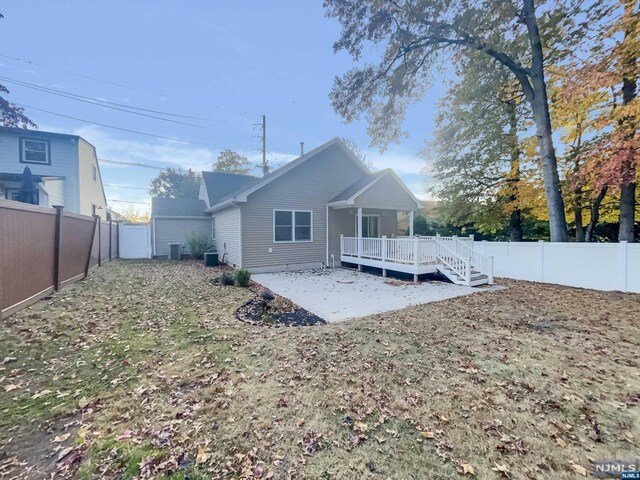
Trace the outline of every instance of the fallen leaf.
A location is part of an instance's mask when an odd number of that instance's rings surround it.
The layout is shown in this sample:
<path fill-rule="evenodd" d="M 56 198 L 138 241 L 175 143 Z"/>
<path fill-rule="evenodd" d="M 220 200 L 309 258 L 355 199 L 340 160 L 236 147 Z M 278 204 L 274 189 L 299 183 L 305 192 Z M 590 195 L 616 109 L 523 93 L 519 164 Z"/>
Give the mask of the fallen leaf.
<path fill-rule="evenodd" d="M 491 469 L 493 470 L 500 473 L 507 478 L 510 478 L 509 471 L 506 465 L 501 465 L 494 462 L 495 466 Z"/>
<path fill-rule="evenodd" d="M 366 423 L 360 422 L 356 422 L 354 425 L 354 429 L 358 430 L 362 432 L 366 432 L 368 431 L 368 427 Z"/>
<path fill-rule="evenodd" d="M 560 438 L 556 438 L 556 441 L 558 445 L 562 448 L 566 448 L 567 444 L 566 443 L 563 439 Z"/>
<path fill-rule="evenodd" d="M 377 437 L 375 437 L 378 442 L 379 443 L 383 443 L 387 440 L 383 437 L 375 436 Z"/>
<path fill-rule="evenodd" d="M 80 409 L 84 409 L 85 408 L 89 405 L 90 401 L 85 397 L 83 397 L 78 401 L 78 405 Z"/>
<path fill-rule="evenodd" d="M 428 431 L 422 431 L 421 434 L 423 438 L 428 439 L 433 439 L 435 436 L 436 435 L 432 432 Z"/>
<path fill-rule="evenodd" d="M 201 464 L 207 462 L 211 456 L 210 449 L 207 447 L 198 447 L 198 452 L 196 458 L 196 462 L 197 464 Z"/>
<path fill-rule="evenodd" d="M 31 398 L 32 399 L 36 399 L 47 395 L 52 393 L 52 391 L 50 390 L 44 389 L 46 390 L 43 390 L 34 394 Z"/>
<path fill-rule="evenodd" d="M 299 428 L 300 427 L 305 424 L 305 419 L 301 418 L 296 421 L 296 424 Z"/>
<path fill-rule="evenodd" d="M 472 465 L 467 463 L 463 464 L 461 464 L 461 466 L 463 470 L 463 474 L 469 474 L 473 476 L 475 476 L 475 471 Z"/>
<path fill-rule="evenodd" d="M 587 476 L 587 469 L 575 463 L 571 462 L 572 465 L 575 471 L 579 474 L 585 477 Z"/>
<path fill-rule="evenodd" d="M 5 392 L 9 392 L 14 390 L 18 388 L 18 386 L 14 384 L 9 384 L 4 387 Z"/>
<path fill-rule="evenodd" d="M 59 461 L 63 459 L 65 457 L 72 451 L 74 447 L 69 447 L 62 449 L 58 454 L 57 461 Z"/>
<path fill-rule="evenodd" d="M 59 436 L 57 436 L 51 441 L 55 443 L 60 443 L 65 441 L 71 436 L 70 432 Z"/>

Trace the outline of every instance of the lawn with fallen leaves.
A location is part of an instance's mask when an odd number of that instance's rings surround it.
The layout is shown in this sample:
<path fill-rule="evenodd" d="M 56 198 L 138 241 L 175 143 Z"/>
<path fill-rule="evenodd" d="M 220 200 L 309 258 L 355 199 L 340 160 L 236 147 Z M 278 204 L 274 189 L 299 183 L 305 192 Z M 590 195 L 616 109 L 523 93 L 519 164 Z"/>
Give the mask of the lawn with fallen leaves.
<path fill-rule="evenodd" d="M 334 324 L 280 328 L 241 323 L 234 311 L 254 295 L 246 289 L 211 284 L 216 271 L 196 264 L 158 261 L 114 261 L 67 289 L 3 321 L 0 340 L 0 478 L 132 478 L 217 479 L 237 478 L 382 479 L 575 479 L 591 474 L 590 459 L 638 457 L 640 436 L 640 295 L 601 292 L 505 280 L 506 288 Z"/>

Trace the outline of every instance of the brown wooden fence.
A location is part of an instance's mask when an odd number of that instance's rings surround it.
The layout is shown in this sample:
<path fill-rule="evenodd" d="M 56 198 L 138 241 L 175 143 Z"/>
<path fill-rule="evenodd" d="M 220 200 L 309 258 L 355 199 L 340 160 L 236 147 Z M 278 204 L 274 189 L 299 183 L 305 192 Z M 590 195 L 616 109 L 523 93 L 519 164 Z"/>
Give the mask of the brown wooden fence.
<path fill-rule="evenodd" d="M 46 208 L 10 201 L 0 200 L 0 318 L 4 318 L 61 288 L 87 276 L 91 269 L 118 256 L 118 223 L 100 220 L 97 216 L 92 217 L 66 212 L 62 207 Z"/>

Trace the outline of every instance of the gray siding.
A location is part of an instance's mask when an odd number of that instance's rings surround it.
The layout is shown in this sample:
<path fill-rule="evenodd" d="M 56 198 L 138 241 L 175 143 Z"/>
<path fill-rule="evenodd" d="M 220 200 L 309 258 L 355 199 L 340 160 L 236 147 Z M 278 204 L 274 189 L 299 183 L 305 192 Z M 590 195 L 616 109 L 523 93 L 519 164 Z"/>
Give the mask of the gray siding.
<path fill-rule="evenodd" d="M 231 207 L 215 213 L 214 217 L 215 225 L 216 244 L 219 255 L 220 261 L 224 258 L 225 262 L 231 263 L 236 266 L 241 266 L 241 211 L 239 207 Z"/>
<path fill-rule="evenodd" d="M 413 198 L 400 186 L 392 175 L 388 174 L 359 196 L 355 198 L 354 206 L 368 208 L 384 208 L 402 210 L 414 210 L 418 208 Z"/>
<path fill-rule="evenodd" d="M 212 223 L 210 217 L 203 217 L 202 219 L 190 218 L 154 218 L 154 226 L 152 229 L 154 252 L 154 256 L 168 256 L 169 252 L 169 243 L 180 243 L 184 245 L 183 253 L 190 253 L 187 242 L 187 235 L 193 232 L 201 232 L 211 238 L 212 232 Z"/>
<path fill-rule="evenodd" d="M 329 214 L 329 244 L 330 248 L 329 255 L 333 254 L 335 259 L 336 265 L 339 265 L 340 259 L 340 235 L 356 237 L 356 226 L 357 208 L 348 208 L 346 209 L 330 209 Z M 380 236 L 393 236 L 398 234 L 397 229 L 397 213 L 395 210 L 367 209 L 363 209 L 363 215 L 367 214 L 380 215 L 379 232 Z"/>
<path fill-rule="evenodd" d="M 300 165 L 249 196 L 248 201 L 242 208 L 243 242 L 243 267 L 257 269 L 269 267 L 293 268 L 297 265 L 318 265 L 326 260 L 326 203 L 363 176 L 363 171 L 352 162 L 339 147 L 334 145 L 320 152 Z M 311 210 L 313 214 L 313 241 L 296 243 L 273 243 L 273 213 L 274 209 L 295 210 Z"/>

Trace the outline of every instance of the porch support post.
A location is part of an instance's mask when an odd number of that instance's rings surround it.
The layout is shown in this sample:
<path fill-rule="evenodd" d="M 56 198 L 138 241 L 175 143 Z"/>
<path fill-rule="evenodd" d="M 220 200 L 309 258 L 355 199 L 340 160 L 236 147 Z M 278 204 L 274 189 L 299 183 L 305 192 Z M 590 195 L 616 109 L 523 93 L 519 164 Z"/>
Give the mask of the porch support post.
<path fill-rule="evenodd" d="M 362 240 L 363 232 L 362 211 L 362 207 L 359 207 L 357 213 L 357 248 L 358 258 L 362 257 Z M 359 271 L 362 271 L 362 266 L 359 262 L 358 267 Z"/>
<path fill-rule="evenodd" d="M 383 265 L 386 261 L 387 255 L 388 242 L 387 244 L 387 236 L 383 234 L 382 239 L 382 253 L 381 251 Z M 382 275 L 383 277 L 387 277 L 387 269 L 383 267 L 382 271 Z"/>
<path fill-rule="evenodd" d="M 409 236 L 412 237 L 414 236 L 414 210 L 411 210 L 409 213 Z"/>

